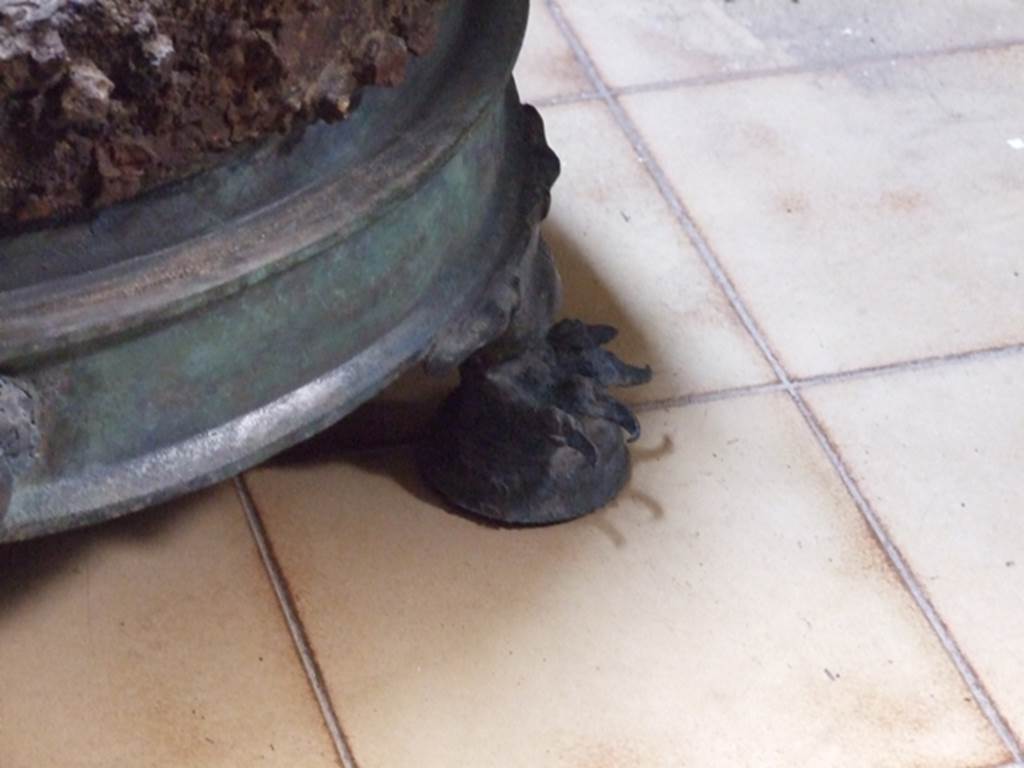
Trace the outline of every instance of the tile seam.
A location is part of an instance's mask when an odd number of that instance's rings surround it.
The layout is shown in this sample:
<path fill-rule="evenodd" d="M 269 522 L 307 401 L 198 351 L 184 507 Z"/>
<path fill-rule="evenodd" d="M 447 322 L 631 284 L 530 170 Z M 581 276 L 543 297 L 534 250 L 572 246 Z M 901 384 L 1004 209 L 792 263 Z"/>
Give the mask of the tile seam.
<path fill-rule="evenodd" d="M 791 386 L 800 390 L 855 381 L 878 379 L 918 371 L 971 365 L 980 361 L 1013 357 L 1024 353 L 1024 342 L 920 358 L 798 378 L 790 378 Z M 667 409 L 760 395 L 785 390 L 788 386 L 781 382 L 768 382 L 756 384 L 741 385 L 697 392 L 671 397 L 629 402 L 630 406 L 640 412 Z"/>
<path fill-rule="evenodd" d="M 779 382 L 769 382 L 760 384 L 738 386 L 684 395 L 677 397 L 625 403 L 632 409 L 639 413 L 662 410 L 687 407 L 695 405 L 751 397 L 785 390 L 785 385 Z"/>
<path fill-rule="evenodd" d="M 589 92 L 558 94 L 550 96 L 533 99 L 526 98 L 534 107 L 541 109 L 588 102 L 589 101 L 600 101 L 601 98 L 598 94 Z"/>
<path fill-rule="evenodd" d="M 276 597 L 295 649 L 319 708 L 338 760 L 343 768 L 359 768 L 342 729 L 331 697 L 315 657 L 306 631 L 271 545 L 253 497 L 243 476 L 238 474 L 233 480 L 235 490 L 242 507 L 262 563 Z"/>
<path fill-rule="evenodd" d="M 903 583 L 960 675 L 982 713 L 988 720 L 1015 761 L 1024 760 L 1020 744 L 972 665 L 953 636 L 951 631 L 931 601 L 916 575 L 888 532 L 880 518 L 861 490 L 838 450 L 829 439 L 816 415 L 796 389 L 792 388 L 789 394 L 833 468 L 839 476 L 848 493 Z"/>
<path fill-rule="evenodd" d="M 865 55 L 833 60 L 824 59 L 807 63 L 733 72 L 717 73 L 633 84 L 617 87 L 608 86 L 609 92 L 618 97 L 692 87 L 699 87 L 805 74 L 828 73 L 838 73 L 859 67 L 921 61 L 981 53 L 1001 51 L 1024 46 L 1024 38 L 1007 38 L 978 43 L 931 49 L 920 49 Z"/>
<path fill-rule="evenodd" d="M 806 377 L 791 378 L 792 384 L 798 388 L 821 386 L 856 380 L 878 378 L 910 372 L 962 365 L 967 366 L 982 360 L 1012 357 L 1024 352 L 1024 343 L 1013 343 L 946 354 L 936 355 L 828 373 L 811 375 Z"/>
<path fill-rule="evenodd" d="M 969 690 L 976 703 L 1016 762 L 1024 762 L 1024 754 L 1015 736 L 947 627 L 930 601 L 913 572 L 859 487 L 836 448 L 832 446 L 816 416 L 807 404 L 753 318 L 697 224 L 689 213 L 635 126 L 597 71 L 596 65 L 564 15 L 557 0 L 544 0 L 563 36 L 595 89 L 599 93 L 639 158 L 657 185 L 663 197 L 747 331 L 796 407 L 888 558 Z"/>
<path fill-rule="evenodd" d="M 821 60 L 798 65 L 781 66 L 730 72 L 715 73 L 643 82 L 621 86 L 607 86 L 609 92 L 616 97 L 658 93 L 679 89 L 725 85 L 763 79 L 810 74 L 838 73 L 858 67 L 900 62 L 910 62 L 981 53 L 1007 50 L 1024 46 L 1024 38 L 1007 38 L 978 43 L 941 48 L 898 51 L 887 54 L 872 54 L 841 60 Z M 567 93 L 539 99 L 533 102 L 540 107 L 556 107 L 604 100 L 600 92 L 585 92 Z"/>

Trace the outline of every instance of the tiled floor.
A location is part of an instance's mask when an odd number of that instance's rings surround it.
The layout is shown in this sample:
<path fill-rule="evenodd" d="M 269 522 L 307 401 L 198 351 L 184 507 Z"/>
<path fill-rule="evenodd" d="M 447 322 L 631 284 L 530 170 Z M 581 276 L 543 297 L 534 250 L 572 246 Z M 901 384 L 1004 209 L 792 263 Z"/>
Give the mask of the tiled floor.
<path fill-rule="evenodd" d="M 509 531 L 482 527 L 451 514 L 418 482 L 406 448 L 295 454 L 215 490 L 115 525 L 0 551 L 0 767 L 338 765 L 367 768 L 864 766 L 977 768 L 1024 764 L 1024 130 L 1024 7 L 1019 0 L 954 1 L 550 0 L 537 2 L 519 75 L 522 94 L 540 104 L 565 167 L 546 232 L 567 282 L 567 312 L 620 326 L 619 353 L 655 366 L 657 379 L 628 396 L 644 411 L 633 479 L 618 503 L 562 528 Z M 407 441 L 422 415 L 420 382 L 409 378 L 359 417 L 335 445 L 356 444 L 375 428 Z"/>

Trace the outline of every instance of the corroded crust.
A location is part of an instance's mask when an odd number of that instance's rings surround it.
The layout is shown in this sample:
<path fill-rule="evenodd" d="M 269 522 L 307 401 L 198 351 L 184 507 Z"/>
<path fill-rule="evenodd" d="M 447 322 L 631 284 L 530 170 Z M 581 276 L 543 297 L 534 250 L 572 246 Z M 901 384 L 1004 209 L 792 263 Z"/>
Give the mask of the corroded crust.
<path fill-rule="evenodd" d="M 398 85 L 410 55 L 424 53 L 434 42 L 443 0 L 0 0 L 0 232 L 28 222 L 101 206 L 130 197 L 161 182 L 188 175 L 230 147 L 319 119 L 336 120 L 347 116 L 361 85 Z"/>
<path fill-rule="evenodd" d="M 16 476 L 31 467 L 37 459 L 41 441 L 37 422 L 35 398 L 30 388 L 0 375 L 0 519 L 5 515 Z"/>

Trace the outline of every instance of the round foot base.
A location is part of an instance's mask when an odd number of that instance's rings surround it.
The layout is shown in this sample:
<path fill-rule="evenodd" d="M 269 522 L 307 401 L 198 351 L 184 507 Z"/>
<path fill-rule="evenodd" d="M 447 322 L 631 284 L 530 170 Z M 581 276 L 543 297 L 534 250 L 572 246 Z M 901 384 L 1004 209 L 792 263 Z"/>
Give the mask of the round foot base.
<path fill-rule="evenodd" d="M 648 382 L 652 371 L 627 365 L 601 347 L 616 335 L 613 328 L 569 320 L 558 323 L 543 337 L 527 343 L 514 352 L 505 349 L 496 356 L 485 349 L 462 366 L 462 383 L 441 408 L 432 437 L 421 447 L 420 466 L 427 481 L 445 497 L 464 510 L 504 525 L 543 525 L 571 520 L 600 508 L 615 497 L 629 478 L 629 455 L 625 440 L 639 437 L 640 427 L 630 409 L 607 394 L 606 387 L 632 386 Z"/>

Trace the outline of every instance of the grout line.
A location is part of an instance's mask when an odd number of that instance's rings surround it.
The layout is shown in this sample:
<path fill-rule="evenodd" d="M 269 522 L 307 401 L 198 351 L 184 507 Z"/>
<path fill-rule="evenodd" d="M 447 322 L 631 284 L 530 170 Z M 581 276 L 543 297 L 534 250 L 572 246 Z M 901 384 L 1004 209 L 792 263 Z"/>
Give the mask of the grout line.
<path fill-rule="evenodd" d="M 543 98 L 529 100 L 532 105 L 539 109 L 564 105 L 580 103 L 588 101 L 601 100 L 601 96 L 595 92 L 583 92 L 557 95 Z"/>
<path fill-rule="evenodd" d="M 1024 752 L 947 627 L 928 598 L 904 557 L 892 540 L 875 511 L 866 499 L 815 415 L 804 399 L 743 302 L 710 245 L 671 184 L 636 127 L 598 73 L 595 63 L 566 19 L 557 0 L 545 0 L 553 18 L 596 91 L 601 95 L 616 121 L 654 181 L 739 318 L 777 377 L 780 385 L 792 400 L 907 589 L 930 625 L 982 711 L 1016 762 L 1024 762 Z"/>
<path fill-rule="evenodd" d="M 979 677 L 927 595 L 910 566 L 890 536 L 879 516 L 863 494 L 836 447 L 832 443 L 818 419 L 795 387 L 791 387 L 789 394 L 863 517 L 902 581 L 923 614 L 970 691 L 978 707 L 989 721 L 1015 761 L 1024 760 L 1024 753 L 1015 736 L 985 688 Z"/>
<path fill-rule="evenodd" d="M 814 375 L 809 377 L 792 379 L 792 384 L 798 388 L 824 385 L 918 370 L 926 370 L 959 364 L 968 364 L 981 360 L 1014 356 L 1024 352 L 1024 343 L 1014 343 L 1005 345 L 908 360 L 831 373 Z"/>
<path fill-rule="evenodd" d="M 785 389 L 785 385 L 779 382 L 734 387 L 711 391 L 685 395 L 678 397 L 658 400 L 635 402 L 626 402 L 627 406 L 638 413 L 716 402 L 781 391 Z"/>
<path fill-rule="evenodd" d="M 736 386 L 656 400 L 643 400 L 627 404 L 637 412 L 644 412 L 740 398 L 788 390 L 790 386 L 796 390 L 898 374 L 920 370 L 927 370 L 972 363 L 982 360 L 1010 357 L 1024 353 L 1024 342 L 1006 345 L 896 362 L 832 373 L 814 375 L 802 378 L 789 378 L 789 384 L 781 382 Z"/>
<path fill-rule="evenodd" d="M 823 60 L 803 64 L 715 73 L 639 83 L 616 87 L 608 86 L 608 91 L 616 97 L 659 92 L 690 87 L 700 87 L 803 74 L 826 73 L 837 73 L 856 67 L 889 63 L 923 61 L 943 57 L 1004 50 L 1024 45 L 1024 38 L 1008 38 L 979 43 L 943 48 L 893 52 L 888 54 L 873 54 L 845 59 Z M 533 100 L 534 105 L 540 108 L 561 106 L 603 100 L 601 93 L 590 91 L 564 94 Z"/>
<path fill-rule="evenodd" d="M 731 282 L 724 272 L 706 239 L 700 231 L 691 215 L 686 209 L 633 123 L 599 75 L 595 64 L 566 20 L 557 0 L 545 0 L 556 23 L 595 88 L 605 102 L 619 126 L 632 146 L 635 153 L 654 181 L 662 196 L 715 280 L 723 291 L 741 321 L 770 364 L 775 356 L 769 349 Z M 776 359 L 773 369 L 780 382 L 788 383 Z"/>
<path fill-rule="evenodd" d="M 751 80 L 805 74 L 839 72 L 861 66 L 889 63 L 923 61 L 942 57 L 1003 50 L 1024 45 L 1024 38 L 1009 38 L 998 40 L 940 48 L 872 54 L 832 60 L 824 59 L 804 64 L 725 72 L 655 81 L 608 89 L 615 96 L 639 94 L 668 90 L 677 88 L 706 86 Z"/>
<path fill-rule="evenodd" d="M 280 606 L 295 648 L 314 694 L 340 763 L 345 768 L 359 768 L 342 730 L 328 690 L 312 650 L 308 637 L 269 541 L 254 500 L 244 478 L 239 475 L 234 478 L 235 490 L 243 508 L 260 556 Z"/>

